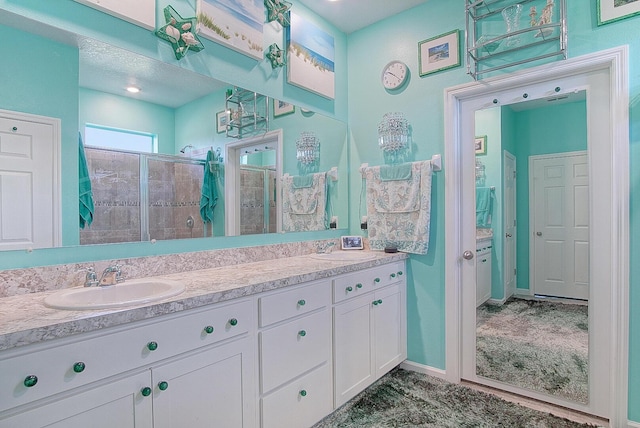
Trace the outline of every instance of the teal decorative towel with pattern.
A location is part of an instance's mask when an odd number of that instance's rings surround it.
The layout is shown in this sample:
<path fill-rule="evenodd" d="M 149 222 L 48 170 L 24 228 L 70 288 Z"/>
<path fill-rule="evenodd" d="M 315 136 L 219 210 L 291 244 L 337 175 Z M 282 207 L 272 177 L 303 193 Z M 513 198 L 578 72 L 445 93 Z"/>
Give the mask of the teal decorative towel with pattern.
<path fill-rule="evenodd" d="M 407 164 L 412 168 L 408 179 L 383 180 L 381 176 L 381 167 L 368 167 L 363 170 L 366 186 L 366 192 L 369 242 L 372 249 L 383 249 L 387 247 L 395 247 L 401 251 L 418 254 L 427 254 L 429 242 L 431 199 L 432 165 L 430 161 L 420 161 Z"/>
<path fill-rule="evenodd" d="M 486 187 L 477 187 L 476 190 L 476 226 L 479 228 L 491 228 L 492 192 L 490 188 Z"/>
<path fill-rule="evenodd" d="M 204 167 L 203 183 L 201 192 L 200 209 L 200 214 L 204 223 L 213 223 L 214 215 L 214 209 L 217 203 L 218 197 L 215 176 L 211 171 L 210 166 L 210 162 L 214 160 L 215 156 L 212 150 L 209 149 Z"/>
<path fill-rule="evenodd" d="M 314 180 L 314 176 L 309 174 L 309 175 L 298 176 L 294 176 L 293 179 L 293 187 L 297 189 L 300 188 L 305 188 L 312 187 L 313 185 Z"/>
<path fill-rule="evenodd" d="M 86 159 L 84 147 L 81 134 L 79 132 L 79 150 L 78 154 L 79 166 L 79 225 L 81 229 L 92 224 L 94 213 L 94 203 L 91 182 Z"/>
<path fill-rule="evenodd" d="M 312 231 L 325 230 L 328 225 L 327 221 L 326 206 L 327 205 L 326 172 L 311 174 L 312 184 L 307 187 L 297 187 L 295 184 L 295 177 L 286 175 L 282 178 L 282 219 L 283 231 Z"/>
<path fill-rule="evenodd" d="M 382 181 L 411 180 L 412 163 L 402 163 L 404 164 L 392 165 L 384 165 L 380 166 L 380 177 Z"/>

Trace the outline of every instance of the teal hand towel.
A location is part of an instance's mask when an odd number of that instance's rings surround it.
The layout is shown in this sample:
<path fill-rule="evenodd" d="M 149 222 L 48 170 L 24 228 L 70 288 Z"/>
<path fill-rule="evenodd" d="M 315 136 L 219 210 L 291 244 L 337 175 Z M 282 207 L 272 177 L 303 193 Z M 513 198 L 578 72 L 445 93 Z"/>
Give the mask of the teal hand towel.
<path fill-rule="evenodd" d="M 200 204 L 200 214 L 204 223 L 213 222 L 214 212 L 218 197 L 215 179 L 215 175 L 210 171 L 210 161 L 214 160 L 214 154 L 212 150 L 209 150 L 207 154 L 206 162 L 204 166 L 204 173 Z"/>
<path fill-rule="evenodd" d="M 312 174 L 308 174 L 310 175 L 298 176 L 293 176 L 293 188 L 308 188 L 312 186 L 314 177 Z"/>
<path fill-rule="evenodd" d="M 79 215 L 79 225 L 81 229 L 92 224 L 94 213 L 94 204 L 91 183 L 86 158 L 81 134 L 79 132 Z"/>
<path fill-rule="evenodd" d="M 492 204 L 491 193 L 491 189 L 486 187 L 477 187 L 476 190 L 476 226 L 480 228 L 491 228 L 491 214 Z"/>
<path fill-rule="evenodd" d="M 380 177 L 381 181 L 388 181 L 407 180 L 411 179 L 412 163 L 403 163 L 405 164 L 391 165 L 384 165 L 380 167 Z"/>

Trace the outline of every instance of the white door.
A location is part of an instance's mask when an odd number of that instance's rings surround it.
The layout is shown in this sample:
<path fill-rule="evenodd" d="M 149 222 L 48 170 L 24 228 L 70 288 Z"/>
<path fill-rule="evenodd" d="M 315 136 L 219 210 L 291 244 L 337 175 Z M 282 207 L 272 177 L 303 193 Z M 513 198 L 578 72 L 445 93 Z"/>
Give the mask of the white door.
<path fill-rule="evenodd" d="M 503 191 L 504 203 L 504 214 L 503 219 L 504 239 L 503 243 L 504 253 L 504 296 L 505 300 L 515 293 L 516 283 L 516 189 L 516 161 L 515 156 L 505 150 L 503 163 L 504 163 Z"/>
<path fill-rule="evenodd" d="M 9 250 L 33 248 L 45 248 L 59 245 L 58 194 L 58 147 L 59 141 L 57 120 L 24 115 L 0 111 L 0 250 Z"/>
<path fill-rule="evenodd" d="M 589 200 L 588 161 L 586 152 L 546 156 L 530 157 L 531 193 L 530 213 L 532 237 L 531 269 L 533 290 L 534 294 L 587 300 L 589 296 Z"/>

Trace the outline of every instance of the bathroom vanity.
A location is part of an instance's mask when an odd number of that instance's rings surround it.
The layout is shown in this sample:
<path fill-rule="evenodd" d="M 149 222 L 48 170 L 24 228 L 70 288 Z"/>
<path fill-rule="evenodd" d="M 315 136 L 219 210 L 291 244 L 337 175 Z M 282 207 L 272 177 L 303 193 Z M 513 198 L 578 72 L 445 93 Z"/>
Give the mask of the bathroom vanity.
<path fill-rule="evenodd" d="M 405 254 L 388 255 L 377 252 L 374 259 L 365 261 L 324 261 L 302 256 L 162 276 L 166 279 L 185 282 L 185 293 L 151 304 L 114 310 L 68 311 L 45 308 L 41 302 L 48 292 L 2 299 L 16 308 L 20 300 L 30 314 L 8 314 L 16 328 L 9 332 L 4 326 L 0 340 L 0 427 L 174 427 L 179 426 L 280 427 L 288 421 L 298 427 L 311 426 L 406 359 L 406 289 Z"/>

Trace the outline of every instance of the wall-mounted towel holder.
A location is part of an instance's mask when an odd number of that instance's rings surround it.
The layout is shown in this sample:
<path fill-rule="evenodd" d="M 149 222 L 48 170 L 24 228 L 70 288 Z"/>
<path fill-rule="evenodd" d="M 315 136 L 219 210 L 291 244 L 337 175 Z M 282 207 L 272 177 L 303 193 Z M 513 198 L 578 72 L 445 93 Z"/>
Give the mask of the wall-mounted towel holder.
<path fill-rule="evenodd" d="M 333 167 L 328 171 L 326 172 L 326 176 L 332 180 L 333 181 L 338 181 L 338 171 L 337 167 Z M 287 173 L 286 172 L 283 176 L 283 177 L 287 177 L 291 175 Z"/>
<path fill-rule="evenodd" d="M 442 169 L 442 162 L 441 155 L 440 154 L 436 154 L 431 157 L 432 170 L 434 172 L 440 172 Z M 365 163 L 361 164 L 360 169 L 359 169 L 361 174 L 364 174 L 364 169 L 368 167 L 369 165 L 368 163 Z"/>

